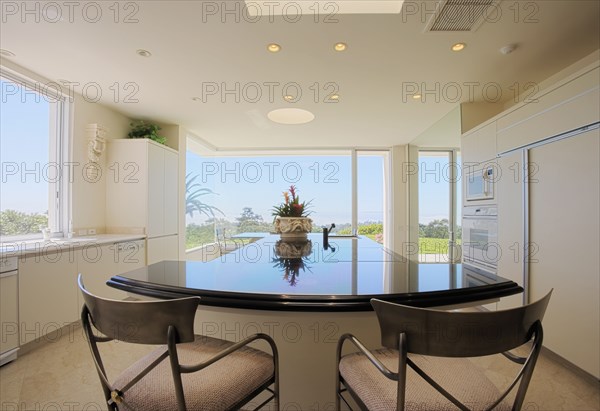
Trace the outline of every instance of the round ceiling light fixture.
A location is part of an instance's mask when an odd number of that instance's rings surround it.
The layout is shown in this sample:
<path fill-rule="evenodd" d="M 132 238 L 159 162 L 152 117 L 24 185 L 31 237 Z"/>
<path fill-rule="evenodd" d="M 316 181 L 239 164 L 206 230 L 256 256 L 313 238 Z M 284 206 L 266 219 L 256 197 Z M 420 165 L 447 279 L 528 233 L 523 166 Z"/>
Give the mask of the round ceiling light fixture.
<path fill-rule="evenodd" d="M 452 44 L 451 50 L 455 52 L 458 52 L 463 50 L 466 46 L 466 44 L 464 43 L 457 43 L 453 45 Z"/>
<path fill-rule="evenodd" d="M 281 51 L 281 46 L 278 44 L 274 43 L 270 43 L 267 47 L 267 50 L 272 53 L 276 53 L 280 51 Z"/>
<path fill-rule="evenodd" d="M 310 122 L 314 120 L 315 115 L 309 111 L 303 109 L 293 108 L 283 108 L 274 110 L 268 113 L 267 116 L 270 120 L 276 123 L 288 125 L 292 125 L 305 124 Z"/>
<path fill-rule="evenodd" d="M 339 42 L 334 45 L 334 50 L 338 52 L 342 52 L 346 50 L 347 48 L 347 44 L 342 42 Z"/>
<path fill-rule="evenodd" d="M 152 53 L 146 50 L 142 49 L 135 50 L 137 51 L 135 52 L 140 56 L 145 57 L 149 57 L 153 54 Z"/>
<path fill-rule="evenodd" d="M 507 55 L 511 53 L 517 48 L 517 44 L 509 44 L 499 49 L 500 53 Z"/>

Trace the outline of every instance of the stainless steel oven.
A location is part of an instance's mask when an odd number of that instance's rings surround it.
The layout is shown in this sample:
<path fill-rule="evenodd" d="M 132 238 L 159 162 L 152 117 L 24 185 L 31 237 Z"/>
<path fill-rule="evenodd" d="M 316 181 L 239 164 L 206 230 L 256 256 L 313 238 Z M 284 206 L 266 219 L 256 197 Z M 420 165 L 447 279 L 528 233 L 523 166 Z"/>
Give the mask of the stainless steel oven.
<path fill-rule="evenodd" d="M 463 263 L 485 271 L 489 273 L 495 274 L 497 270 L 497 263 L 500 257 L 501 253 L 497 237 L 498 232 L 497 213 L 497 206 L 468 206 L 463 209 L 463 224 L 462 228 L 463 252 Z"/>

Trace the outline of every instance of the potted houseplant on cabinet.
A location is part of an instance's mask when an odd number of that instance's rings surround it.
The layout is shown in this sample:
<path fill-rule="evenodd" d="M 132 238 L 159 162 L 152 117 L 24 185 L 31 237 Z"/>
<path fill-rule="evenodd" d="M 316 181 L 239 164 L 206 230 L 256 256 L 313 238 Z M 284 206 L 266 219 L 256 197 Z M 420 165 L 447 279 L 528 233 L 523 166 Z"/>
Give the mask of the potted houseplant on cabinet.
<path fill-rule="evenodd" d="M 283 192 L 284 202 L 279 205 L 273 207 L 274 223 L 274 229 L 276 233 L 280 234 L 282 240 L 290 240 L 295 241 L 307 239 L 307 234 L 312 231 L 312 220 L 307 216 L 311 213 L 308 210 L 311 202 L 300 202 L 296 187 L 293 184 L 288 191 Z"/>
<path fill-rule="evenodd" d="M 138 120 L 131 123 L 130 122 L 131 130 L 128 134 L 128 138 L 148 138 L 161 144 L 166 144 L 166 137 L 159 135 L 158 132 L 161 128 L 158 125 L 146 122 L 142 120 Z"/>

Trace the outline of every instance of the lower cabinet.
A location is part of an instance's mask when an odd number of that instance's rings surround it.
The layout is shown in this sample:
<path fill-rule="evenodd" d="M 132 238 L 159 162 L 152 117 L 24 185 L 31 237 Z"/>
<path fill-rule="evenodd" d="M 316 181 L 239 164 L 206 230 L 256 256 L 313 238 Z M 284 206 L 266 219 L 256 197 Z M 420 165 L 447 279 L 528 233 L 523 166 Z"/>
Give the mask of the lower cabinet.
<path fill-rule="evenodd" d="M 2 365 L 12 357 L 13 350 L 19 346 L 18 323 L 18 278 L 16 274 L 7 273 L 0 275 L 0 324 L 1 328 L 0 351 L 0 365 Z"/>
<path fill-rule="evenodd" d="M 82 274 L 85 287 L 93 293 L 106 298 L 122 299 L 126 297 L 126 293 L 107 286 L 106 281 L 115 275 L 145 266 L 146 259 L 145 240 L 136 241 L 107 244 L 89 244 L 80 248 L 57 248 L 34 254 L 24 254 L 19 259 L 19 316 L 21 345 L 43 337 L 50 340 L 60 335 L 57 330 L 78 320 L 80 315 L 83 299 L 77 285 L 78 272 Z"/>
<path fill-rule="evenodd" d="M 126 292 L 107 286 L 106 283 L 111 277 L 141 267 L 145 265 L 145 240 L 91 246 L 87 248 L 83 248 L 78 255 L 77 266 L 78 273 L 81 273 L 86 289 L 92 293 L 102 297 L 113 299 L 122 299 L 127 296 Z M 81 294 L 78 290 L 78 307 L 83 307 L 83 299 Z"/>
<path fill-rule="evenodd" d="M 149 265 L 160 261 L 169 260 L 178 260 L 178 235 L 167 236 L 154 238 L 149 238 L 147 241 L 147 264 Z"/>
<path fill-rule="evenodd" d="M 67 250 L 59 249 L 37 254 L 25 254 L 19 258 L 19 309 L 21 345 L 30 342 L 47 335 L 54 335 L 60 328 L 77 320 L 79 315 L 77 304 L 77 292 L 76 279 L 77 273 L 76 254 L 77 250 Z"/>

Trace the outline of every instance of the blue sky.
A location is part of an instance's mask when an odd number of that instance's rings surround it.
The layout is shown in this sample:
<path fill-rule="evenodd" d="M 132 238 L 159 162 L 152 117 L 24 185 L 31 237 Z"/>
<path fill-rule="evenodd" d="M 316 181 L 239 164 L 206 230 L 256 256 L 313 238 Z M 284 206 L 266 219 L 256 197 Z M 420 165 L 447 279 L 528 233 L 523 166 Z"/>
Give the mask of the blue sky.
<path fill-rule="evenodd" d="M 0 102 L 0 158 L 2 169 L 2 174 L 0 196 L 0 209 L 15 209 L 29 213 L 46 213 L 48 209 L 48 184 L 44 179 L 42 173 L 49 160 L 49 103 L 43 98 L 30 92 L 19 91 L 15 95 L 6 81 L 0 81 L 2 92 Z"/>
<path fill-rule="evenodd" d="M 203 202 L 215 206 L 225 213 L 227 219 L 233 221 L 241 214 L 243 207 L 251 207 L 255 213 L 262 215 L 265 221 L 271 221 L 271 207 L 283 201 L 283 194 L 293 183 L 297 188 L 301 201 L 311 201 L 312 218 L 316 224 L 322 224 L 351 222 L 351 165 L 349 156 L 267 156 L 245 157 L 200 157 L 195 154 L 187 152 L 187 173 L 192 172 L 200 176 L 197 181 L 204 187 L 211 188 L 216 195 L 208 195 L 203 198 Z M 372 210 L 382 209 L 375 196 L 364 207 Z M 201 221 L 205 218 L 196 218 L 192 221 Z"/>
<path fill-rule="evenodd" d="M 351 219 L 351 167 L 349 155 L 337 156 L 267 156 L 245 157 L 201 157 L 188 151 L 187 156 L 187 171 L 199 175 L 198 181 L 205 187 L 212 189 L 216 194 L 203 197 L 205 203 L 216 206 L 226 214 L 226 218 L 232 221 L 240 215 L 243 207 L 251 207 L 255 213 L 262 215 L 266 222 L 271 220 L 271 206 L 282 201 L 282 193 L 292 184 L 297 186 L 302 200 L 312 200 L 313 220 L 318 225 L 349 223 Z M 424 183 L 420 184 L 420 221 L 426 224 L 433 219 L 448 218 L 448 183 L 444 176 L 447 171 L 448 160 L 441 157 L 422 157 L 420 167 L 436 172 L 424 175 Z M 383 221 L 383 160 L 381 156 L 358 156 L 358 187 L 359 221 Z M 201 222 L 206 218 L 196 216 L 192 221 Z"/>
<path fill-rule="evenodd" d="M 448 176 L 450 164 L 448 153 L 434 152 L 421 152 L 419 158 L 419 223 L 423 224 L 427 224 L 431 221 L 437 219 L 449 218 L 449 176 Z M 459 178 L 457 185 L 457 221 L 460 226 L 461 214 L 462 184 Z M 460 163 L 460 155 L 457 162 Z"/>
<path fill-rule="evenodd" d="M 312 217 L 316 225 L 351 223 L 351 164 L 349 155 L 328 156 L 270 156 L 242 157 L 203 157 L 187 152 L 187 170 L 201 176 L 197 179 L 204 186 L 213 190 L 217 194 L 204 197 L 206 203 L 215 206 L 224 212 L 229 220 L 233 220 L 240 215 L 243 207 L 251 207 L 255 213 L 262 215 L 265 221 L 271 221 L 271 207 L 283 201 L 282 192 L 287 190 L 292 183 L 296 186 L 302 201 L 311 201 Z M 383 221 L 383 160 L 381 156 L 359 156 L 358 164 L 360 177 L 358 182 L 359 188 L 359 221 Z M 199 217 L 192 221 L 203 221 Z"/>

